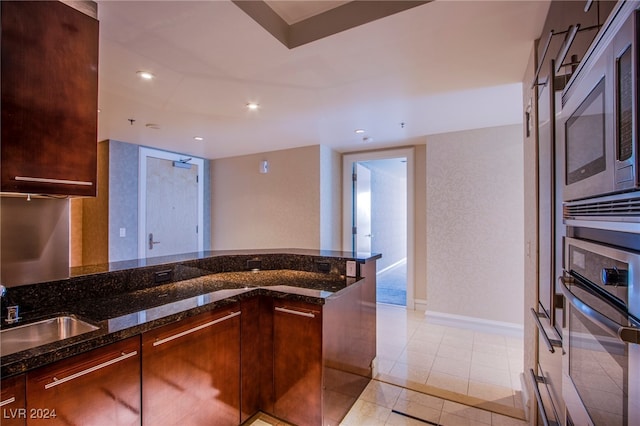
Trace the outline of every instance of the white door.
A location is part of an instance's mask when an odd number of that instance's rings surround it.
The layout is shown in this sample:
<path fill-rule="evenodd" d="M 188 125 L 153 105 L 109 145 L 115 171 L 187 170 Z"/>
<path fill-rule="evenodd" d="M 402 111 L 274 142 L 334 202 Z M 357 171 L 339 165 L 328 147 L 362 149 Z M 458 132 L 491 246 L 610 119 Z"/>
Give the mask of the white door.
<path fill-rule="evenodd" d="M 141 148 L 140 163 L 140 175 L 139 254 L 143 258 L 197 252 L 203 249 L 202 227 L 203 217 L 202 206 L 203 184 L 203 160 L 190 158 L 188 156 Z"/>
<path fill-rule="evenodd" d="M 354 167 L 353 192 L 355 196 L 354 202 L 355 206 L 354 210 L 353 231 L 355 240 L 354 251 L 367 253 L 371 252 L 372 245 L 371 220 L 371 171 L 361 163 L 355 163 Z"/>
<path fill-rule="evenodd" d="M 400 304 L 414 310 L 414 243 L 413 224 L 414 220 L 413 181 L 413 149 L 404 149 L 348 154 L 343 157 L 344 182 L 343 213 L 343 251 L 382 253 L 382 258 L 377 263 L 377 301 L 384 303 Z"/>

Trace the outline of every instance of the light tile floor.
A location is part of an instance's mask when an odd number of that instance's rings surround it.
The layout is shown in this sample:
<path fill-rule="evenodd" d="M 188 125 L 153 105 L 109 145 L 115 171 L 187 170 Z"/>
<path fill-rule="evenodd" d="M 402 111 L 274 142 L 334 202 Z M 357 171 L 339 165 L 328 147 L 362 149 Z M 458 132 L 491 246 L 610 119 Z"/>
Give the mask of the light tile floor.
<path fill-rule="evenodd" d="M 413 311 L 391 305 L 377 304 L 377 351 L 378 373 L 436 387 L 461 394 L 488 400 L 510 407 L 522 409 L 520 377 L 523 370 L 523 343 L 522 339 L 427 323 L 422 312 Z"/>
<path fill-rule="evenodd" d="M 527 426 L 526 422 L 521 420 L 455 402 L 375 380 L 372 380 L 352 408 L 342 421 L 341 426 L 423 426 L 427 424 L 446 426 L 463 426 L 480 425 L 507 426 Z"/>

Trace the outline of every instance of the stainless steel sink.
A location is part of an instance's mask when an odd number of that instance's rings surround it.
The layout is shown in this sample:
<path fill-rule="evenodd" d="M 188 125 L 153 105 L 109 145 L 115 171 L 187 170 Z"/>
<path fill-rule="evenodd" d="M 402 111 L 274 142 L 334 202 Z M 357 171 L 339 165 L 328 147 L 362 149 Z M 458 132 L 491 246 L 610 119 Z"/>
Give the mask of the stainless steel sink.
<path fill-rule="evenodd" d="M 37 347 L 43 345 L 59 341 L 98 329 L 98 327 L 74 317 L 70 316 L 61 316 L 3 330 L 0 330 L 0 354 L 2 356 Z"/>

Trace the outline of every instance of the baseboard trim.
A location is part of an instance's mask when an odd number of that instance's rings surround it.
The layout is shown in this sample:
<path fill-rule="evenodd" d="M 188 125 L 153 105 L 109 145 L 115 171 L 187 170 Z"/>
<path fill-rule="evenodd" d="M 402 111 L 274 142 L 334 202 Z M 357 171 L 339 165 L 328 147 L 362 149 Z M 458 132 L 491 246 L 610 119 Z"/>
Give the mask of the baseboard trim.
<path fill-rule="evenodd" d="M 524 329 L 523 325 L 513 323 L 490 320 L 478 318 L 425 310 L 425 319 L 430 323 L 460 328 L 469 329 L 476 331 L 503 335 L 508 337 L 523 338 L 524 334 Z"/>
<path fill-rule="evenodd" d="M 427 300 L 423 299 L 414 299 L 414 310 L 427 313 L 426 312 L 427 308 Z"/>

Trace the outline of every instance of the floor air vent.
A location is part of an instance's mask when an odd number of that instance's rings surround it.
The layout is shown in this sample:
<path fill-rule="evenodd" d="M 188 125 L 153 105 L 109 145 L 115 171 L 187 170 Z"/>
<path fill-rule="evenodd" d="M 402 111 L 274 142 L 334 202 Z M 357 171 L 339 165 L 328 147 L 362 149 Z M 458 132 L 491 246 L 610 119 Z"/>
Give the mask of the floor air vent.
<path fill-rule="evenodd" d="M 423 423 L 428 425 L 439 426 L 443 426 L 443 425 L 420 418 L 400 411 L 393 409 L 392 412 L 393 413 L 412 419 Z"/>

